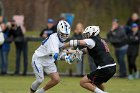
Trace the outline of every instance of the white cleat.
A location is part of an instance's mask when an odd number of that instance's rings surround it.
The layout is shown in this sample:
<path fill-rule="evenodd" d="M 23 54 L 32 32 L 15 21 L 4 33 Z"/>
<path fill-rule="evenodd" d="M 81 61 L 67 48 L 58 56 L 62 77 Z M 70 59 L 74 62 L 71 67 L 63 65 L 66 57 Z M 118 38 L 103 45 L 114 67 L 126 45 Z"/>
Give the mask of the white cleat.
<path fill-rule="evenodd" d="M 42 89 L 38 89 L 35 93 L 45 93 L 45 91 L 41 88 Z"/>
<path fill-rule="evenodd" d="M 40 93 L 38 89 L 35 93 Z"/>
<path fill-rule="evenodd" d="M 133 75 L 129 75 L 128 78 L 130 80 L 134 80 L 134 79 Z"/>
<path fill-rule="evenodd" d="M 137 72 L 136 72 L 134 77 L 137 79 L 138 79 L 140 75 L 138 70 Z"/>

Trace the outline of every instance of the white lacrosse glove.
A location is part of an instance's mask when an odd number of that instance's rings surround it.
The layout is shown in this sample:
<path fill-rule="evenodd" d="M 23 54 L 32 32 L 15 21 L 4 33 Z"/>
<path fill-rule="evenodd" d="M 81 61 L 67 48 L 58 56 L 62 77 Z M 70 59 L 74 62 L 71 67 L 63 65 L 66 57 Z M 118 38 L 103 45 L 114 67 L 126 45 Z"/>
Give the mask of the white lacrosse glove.
<path fill-rule="evenodd" d="M 81 62 L 82 60 L 82 56 L 83 52 L 78 49 L 76 49 L 76 52 L 68 55 L 69 56 L 65 56 L 65 61 L 70 64 L 71 64 L 76 61 L 77 62 Z"/>
<path fill-rule="evenodd" d="M 82 58 L 83 52 L 81 51 L 77 48 L 75 52 L 70 54 L 68 54 L 65 52 L 61 52 L 58 59 L 60 59 L 58 60 L 64 59 L 66 63 L 72 64 L 74 61 L 79 62 L 81 62 Z"/>
<path fill-rule="evenodd" d="M 82 60 L 82 58 L 83 52 L 77 48 L 76 51 L 75 56 L 76 54 L 76 60 L 79 62 L 83 61 Z"/>
<path fill-rule="evenodd" d="M 71 53 L 73 54 L 69 54 L 68 56 L 65 56 L 65 61 L 70 64 L 71 64 L 75 61 L 76 61 L 77 58 L 76 57 L 75 53 Z"/>
<path fill-rule="evenodd" d="M 60 52 L 58 60 L 64 59 L 65 57 L 66 55 L 67 57 L 67 53 L 64 52 Z"/>
<path fill-rule="evenodd" d="M 70 56 L 65 56 L 65 62 L 71 64 L 72 64 L 72 61 Z"/>
<path fill-rule="evenodd" d="M 71 64 L 74 60 L 74 55 L 73 54 L 69 54 L 69 56 L 66 52 L 62 51 L 64 52 L 60 52 L 58 60 L 65 60 L 65 62 Z"/>

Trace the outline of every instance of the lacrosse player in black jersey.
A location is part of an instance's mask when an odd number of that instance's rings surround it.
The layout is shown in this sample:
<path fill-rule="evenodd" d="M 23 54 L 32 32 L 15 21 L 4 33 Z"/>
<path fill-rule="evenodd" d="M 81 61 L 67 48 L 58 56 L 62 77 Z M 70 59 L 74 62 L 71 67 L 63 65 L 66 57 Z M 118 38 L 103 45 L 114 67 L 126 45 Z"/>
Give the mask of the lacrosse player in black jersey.
<path fill-rule="evenodd" d="M 83 33 L 83 36 L 86 38 L 82 40 L 70 40 L 69 42 L 65 43 L 63 47 L 65 48 L 68 47 L 85 46 L 86 46 L 86 48 L 81 50 L 85 53 L 88 53 L 94 60 L 95 63 L 97 67 L 97 70 L 90 73 L 83 77 L 80 82 L 81 87 L 82 87 L 90 91 L 97 93 L 106 93 L 108 92 L 104 92 L 104 88 L 103 83 L 107 82 L 115 73 L 116 71 L 116 62 L 115 64 L 114 60 L 111 55 L 110 55 L 108 46 L 106 42 L 99 36 L 100 30 L 99 26 L 88 26 Z"/>

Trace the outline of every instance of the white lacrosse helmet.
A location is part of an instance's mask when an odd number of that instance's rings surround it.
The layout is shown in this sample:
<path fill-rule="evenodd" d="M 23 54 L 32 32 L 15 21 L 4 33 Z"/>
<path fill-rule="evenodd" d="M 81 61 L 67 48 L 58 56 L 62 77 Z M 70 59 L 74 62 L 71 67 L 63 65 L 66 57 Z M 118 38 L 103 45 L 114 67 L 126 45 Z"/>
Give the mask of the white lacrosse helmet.
<path fill-rule="evenodd" d="M 93 35 L 93 36 L 97 36 L 99 34 L 100 30 L 99 26 L 89 26 L 84 30 L 83 35 L 85 38 L 88 38 Z"/>
<path fill-rule="evenodd" d="M 63 42 L 67 40 L 70 35 L 71 28 L 68 22 L 67 22 L 63 20 L 59 21 L 59 22 L 57 26 L 57 32 L 59 39 Z"/>

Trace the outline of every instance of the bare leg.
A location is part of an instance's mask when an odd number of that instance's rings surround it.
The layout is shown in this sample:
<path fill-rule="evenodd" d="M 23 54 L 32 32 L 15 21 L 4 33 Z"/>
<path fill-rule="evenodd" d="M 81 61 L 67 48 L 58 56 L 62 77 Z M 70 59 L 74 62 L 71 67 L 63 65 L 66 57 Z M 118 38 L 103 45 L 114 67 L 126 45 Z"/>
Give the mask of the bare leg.
<path fill-rule="evenodd" d="M 105 88 L 103 84 L 98 85 L 96 86 L 101 89 L 103 92 L 105 89 Z"/>
<path fill-rule="evenodd" d="M 99 85 L 100 88 L 101 88 L 100 90 L 95 84 L 92 83 L 92 81 L 87 78 L 87 76 L 85 76 L 83 77 L 80 82 L 80 86 L 82 86 L 84 88 L 90 91 L 89 91 L 96 92 L 96 93 L 107 93 L 103 91 L 104 90 L 104 88 L 102 84 Z M 102 91 L 101 89 L 103 89 Z"/>
<path fill-rule="evenodd" d="M 30 93 L 36 93 L 34 92 L 30 90 Z"/>
<path fill-rule="evenodd" d="M 45 90 L 45 91 L 53 87 L 59 83 L 60 82 L 60 78 L 58 72 L 53 73 L 49 74 L 49 75 L 51 79 L 45 86 L 45 87 L 42 88 Z"/>
<path fill-rule="evenodd" d="M 40 85 L 42 83 L 44 79 L 45 78 L 40 78 L 42 79 L 36 79 L 32 84 L 31 88 L 30 89 L 30 93 L 35 93 L 36 90 Z M 34 88 L 35 90 L 31 89 Z"/>
<path fill-rule="evenodd" d="M 86 77 L 88 76 L 84 76 L 81 80 L 80 82 L 80 86 L 90 91 L 94 92 L 94 91 L 96 87 L 97 86 L 91 83 L 93 82 Z"/>

